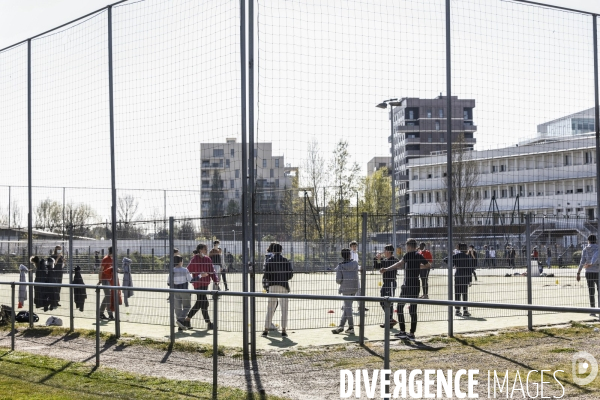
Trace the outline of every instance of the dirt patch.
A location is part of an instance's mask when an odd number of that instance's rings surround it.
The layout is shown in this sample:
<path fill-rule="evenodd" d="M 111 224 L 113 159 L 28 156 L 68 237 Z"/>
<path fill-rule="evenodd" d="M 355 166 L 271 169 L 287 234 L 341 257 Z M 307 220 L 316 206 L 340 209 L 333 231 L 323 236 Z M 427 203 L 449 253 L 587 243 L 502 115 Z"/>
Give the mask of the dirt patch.
<path fill-rule="evenodd" d="M 488 398 L 487 371 L 496 371 L 502 379 L 508 370 L 508 383 L 512 391 L 517 373 L 525 385 L 526 373 L 531 370 L 565 370 L 557 376 L 564 386 L 566 399 L 596 399 L 600 397 L 600 378 L 585 387 L 576 386 L 571 380 L 571 362 L 574 352 L 585 351 L 594 355 L 600 354 L 600 335 L 598 325 L 574 324 L 566 326 L 537 329 L 534 333 L 516 329 L 457 336 L 456 338 L 432 337 L 419 342 L 393 341 L 391 345 L 390 366 L 392 371 L 399 370 L 429 369 L 440 370 L 476 369 L 480 370 L 478 391 L 480 398 Z M 256 362 L 244 361 L 240 349 L 219 348 L 219 385 L 234 387 L 258 393 L 262 392 L 294 399 L 337 399 L 340 395 L 340 370 L 379 369 L 383 368 L 383 342 L 370 342 L 364 347 L 354 344 L 327 346 L 318 346 L 290 351 L 259 351 Z M 109 338 L 101 342 L 101 365 L 129 372 L 173 379 L 212 382 L 212 359 L 205 348 L 188 348 L 173 351 L 144 343 L 137 338 L 126 337 L 121 339 Z M 95 363 L 95 340 L 79 333 L 71 334 L 45 335 L 21 329 L 16 337 L 16 349 L 78 362 Z M 556 384 L 545 386 L 544 396 L 561 396 L 561 387 Z M 10 334 L 3 330 L 0 342 L 0 347 L 10 347 Z M 530 380 L 540 382 L 540 375 L 532 372 Z M 516 398 L 523 398 L 517 384 Z M 529 384 L 532 397 L 536 388 Z M 543 378 L 555 382 L 551 375 Z"/>

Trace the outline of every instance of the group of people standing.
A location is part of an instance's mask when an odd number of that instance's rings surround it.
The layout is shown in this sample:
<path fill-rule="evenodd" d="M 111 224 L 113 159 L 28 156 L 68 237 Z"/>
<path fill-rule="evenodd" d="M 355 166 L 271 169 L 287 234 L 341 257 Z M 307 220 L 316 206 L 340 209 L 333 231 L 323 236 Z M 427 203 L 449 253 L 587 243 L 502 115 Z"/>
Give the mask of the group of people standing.
<path fill-rule="evenodd" d="M 34 282 L 39 283 L 49 283 L 62 284 L 64 272 L 64 259 L 61 246 L 56 246 L 49 257 L 45 258 L 35 255 L 29 260 L 35 265 L 35 277 Z M 60 301 L 61 287 L 50 287 L 34 286 L 34 304 L 36 308 L 42 308 L 45 312 L 61 306 Z"/>

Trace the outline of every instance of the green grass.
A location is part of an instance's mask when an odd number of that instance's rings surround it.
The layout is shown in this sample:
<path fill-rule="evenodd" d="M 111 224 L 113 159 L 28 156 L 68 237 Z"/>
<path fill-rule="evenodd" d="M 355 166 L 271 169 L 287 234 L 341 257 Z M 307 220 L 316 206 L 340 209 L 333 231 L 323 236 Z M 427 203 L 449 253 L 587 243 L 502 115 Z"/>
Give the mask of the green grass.
<path fill-rule="evenodd" d="M 180 381 L 142 376 L 101 367 L 97 369 L 90 365 L 19 352 L 12 352 L 4 348 L 0 348 L 0 398 L 23 399 L 57 400 L 62 399 L 110 399 L 210 399 L 212 395 L 212 384 L 193 381 Z M 248 399 L 265 399 L 274 400 L 283 398 L 248 393 L 238 389 L 223 387 L 218 388 L 218 398 L 227 400 Z"/>

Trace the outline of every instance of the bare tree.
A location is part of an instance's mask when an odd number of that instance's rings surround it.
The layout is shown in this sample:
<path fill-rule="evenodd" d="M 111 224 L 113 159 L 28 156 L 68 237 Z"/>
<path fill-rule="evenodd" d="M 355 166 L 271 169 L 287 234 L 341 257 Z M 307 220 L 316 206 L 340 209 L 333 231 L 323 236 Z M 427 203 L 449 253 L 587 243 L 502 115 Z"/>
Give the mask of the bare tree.
<path fill-rule="evenodd" d="M 65 207 L 65 222 L 66 226 L 72 226 L 74 235 L 86 235 L 90 230 L 87 225 L 96 222 L 98 215 L 92 207 L 86 204 L 80 203 L 81 204 L 68 203 Z"/>
<path fill-rule="evenodd" d="M 302 178 L 302 186 L 306 188 L 310 188 L 312 192 L 313 204 L 318 212 L 319 206 L 325 201 L 321 197 L 320 188 L 325 186 L 328 175 L 325 166 L 325 160 L 320 150 L 318 141 L 316 139 L 308 143 L 307 154 L 307 158 L 304 163 Z"/>
<path fill-rule="evenodd" d="M 126 195 L 122 197 L 119 197 L 117 201 L 117 216 L 118 220 L 126 224 L 128 224 L 138 218 L 137 214 L 136 216 L 139 206 L 139 202 L 131 195 Z"/>
<path fill-rule="evenodd" d="M 35 211 L 35 226 L 36 228 L 52 232 L 59 232 L 62 226 L 62 205 L 48 198 L 40 202 Z"/>
<path fill-rule="evenodd" d="M 452 145 L 452 175 L 450 181 L 453 221 L 457 235 L 462 239 L 465 233 L 469 232 L 474 222 L 473 217 L 474 213 L 480 211 L 481 201 L 476 189 L 480 173 L 476 161 L 472 158 L 470 149 L 466 145 L 464 135 L 460 134 L 456 141 Z M 443 179 L 444 193 L 437 205 L 440 212 L 447 215 L 449 210 L 447 198 L 448 188 L 448 179 Z"/>
<path fill-rule="evenodd" d="M 11 208 L 10 213 L 11 219 L 10 217 L 11 226 L 20 226 L 22 221 L 22 211 L 20 206 L 19 206 L 18 202 L 14 201 L 11 204 Z"/>

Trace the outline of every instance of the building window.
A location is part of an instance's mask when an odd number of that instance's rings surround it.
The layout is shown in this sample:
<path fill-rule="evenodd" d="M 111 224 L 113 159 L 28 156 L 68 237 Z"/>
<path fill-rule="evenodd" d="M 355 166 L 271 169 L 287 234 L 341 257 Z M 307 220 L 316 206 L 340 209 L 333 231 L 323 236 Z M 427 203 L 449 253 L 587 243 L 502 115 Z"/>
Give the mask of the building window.
<path fill-rule="evenodd" d="M 203 170 L 201 173 L 201 177 L 204 178 L 208 178 L 210 177 L 209 172 L 210 171 Z"/>
<path fill-rule="evenodd" d="M 417 199 L 416 194 L 413 193 L 412 199 L 412 203 L 415 204 L 417 203 Z"/>
<path fill-rule="evenodd" d="M 501 198 L 506 198 L 507 196 L 507 191 L 506 189 L 502 189 L 501 192 Z"/>
<path fill-rule="evenodd" d="M 493 173 L 497 172 L 497 166 L 493 166 L 495 165 L 491 166 L 491 173 Z"/>
<path fill-rule="evenodd" d="M 275 187 L 278 188 L 280 187 L 279 180 L 280 179 L 275 179 Z"/>
<path fill-rule="evenodd" d="M 436 120 L 435 123 L 435 130 L 438 131 L 440 130 L 440 121 Z"/>
<path fill-rule="evenodd" d="M 202 165 L 201 163 L 202 168 L 209 168 L 210 166 L 210 160 L 202 160 Z"/>
<path fill-rule="evenodd" d="M 213 149 L 213 157 L 224 157 L 224 150 L 222 149 Z"/>
<path fill-rule="evenodd" d="M 233 188 L 235 187 L 235 183 L 233 182 L 236 182 L 232 179 L 231 181 L 230 179 L 230 188 L 234 189 Z"/>
<path fill-rule="evenodd" d="M 439 192 L 436 192 L 436 202 L 439 202 L 440 201 L 440 197 Z"/>
<path fill-rule="evenodd" d="M 506 166 L 504 165 L 500 165 L 500 172 L 505 172 L 506 170 Z"/>
<path fill-rule="evenodd" d="M 443 118 L 444 117 L 444 113 L 443 109 L 439 109 L 439 114 L 438 112 L 439 118 Z"/>
<path fill-rule="evenodd" d="M 415 119 L 414 116 L 414 110 L 409 110 L 408 113 L 408 119 L 412 119 L 411 120 Z"/>
<path fill-rule="evenodd" d="M 226 159 L 225 163 L 226 167 L 226 168 L 230 168 L 230 159 Z"/>
<path fill-rule="evenodd" d="M 424 193 L 420 193 L 420 203 L 424 203 Z"/>
<path fill-rule="evenodd" d="M 275 168 L 279 168 L 280 166 L 280 161 L 279 159 L 275 159 Z"/>
<path fill-rule="evenodd" d="M 262 167 L 265 168 L 267 167 L 267 161 L 268 160 L 264 159 L 262 161 Z"/>
<path fill-rule="evenodd" d="M 274 169 L 270 169 L 270 178 L 273 178 L 274 176 Z"/>
<path fill-rule="evenodd" d="M 591 152 L 585 152 L 584 156 L 585 164 L 589 164 L 592 163 L 592 156 Z"/>
<path fill-rule="evenodd" d="M 486 190 L 484 190 L 484 199 L 487 199 L 488 197 L 488 191 Z"/>
<path fill-rule="evenodd" d="M 569 155 L 565 155 L 564 158 L 564 165 L 567 166 L 571 165 L 572 163 L 571 156 Z"/>
<path fill-rule="evenodd" d="M 509 186 L 509 194 L 511 198 L 515 196 L 514 189 L 515 188 L 511 186 L 510 188 Z"/>
<path fill-rule="evenodd" d="M 427 118 L 432 118 L 432 109 L 427 109 L 426 112 Z"/>
<path fill-rule="evenodd" d="M 496 198 L 497 194 L 496 190 L 492 190 L 492 197 L 495 198 Z"/>
<path fill-rule="evenodd" d="M 201 187 L 204 189 L 210 188 L 210 181 L 206 180 L 203 180 L 201 183 Z"/>
<path fill-rule="evenodd" d="M 230 149 L 230 156 L 233 157 L 235 156 L 235 151 L 232 147 L 232 149 Z"/>
<path fill-rule="evenodd" d="M 236 179 L 240 177 L 240 171 L 241 170 L 237 169 L 235 171 L 235 177 Z"/>
<path fill-rule="evenodd" d="M 433 202 L 432 201 L 432 193 L 428 192 L 430 193 L 427 193 L 428 204 L 429 203 Z"/>
<path fill-rule="evenodd" d="M 240 197 L 239 190 L 240 189 L 236 189 L 235 192 L 235 197 L 238 198 Z"/>

